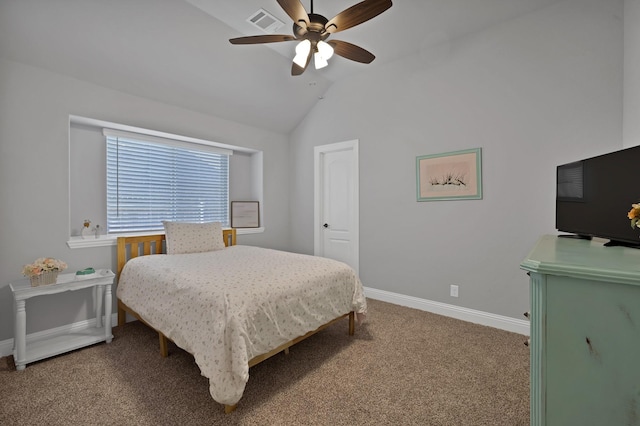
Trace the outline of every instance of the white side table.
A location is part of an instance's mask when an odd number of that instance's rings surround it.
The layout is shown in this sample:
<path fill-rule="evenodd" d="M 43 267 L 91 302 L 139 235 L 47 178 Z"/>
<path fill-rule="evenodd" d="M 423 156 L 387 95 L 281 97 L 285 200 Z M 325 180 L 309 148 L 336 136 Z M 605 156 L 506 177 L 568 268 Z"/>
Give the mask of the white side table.
<path fill-rule="evenodd" d="M 26 364 L 103 341 L 110 343 L 113 337 L 111 328 L 112 294 L 111 290 L 115 275 L 111 270 L 103 269 L 88 277 L 76 276 L 75 273 L 60 274 L 55 284 L 32 287 L 28 278 L 22 279 L 10 284 L 10 287 L 14 297 L 15 328 L 14 337 L 14 359 L 17 371 L 25 369 Z M 72 330 L 61 333 L 50 335 L 40 339 L 31 339 L 27 343 L 26 334 L 26 300 L 33 297 L 54 294 L 69 291 L 73 291 L 93 286 L 96 298 L 95 308 L 96 320 L 96 326 L 78 330 Z M 105 317 L 104 326 L 102 322 L 102 308 L 104 300 Z"/>

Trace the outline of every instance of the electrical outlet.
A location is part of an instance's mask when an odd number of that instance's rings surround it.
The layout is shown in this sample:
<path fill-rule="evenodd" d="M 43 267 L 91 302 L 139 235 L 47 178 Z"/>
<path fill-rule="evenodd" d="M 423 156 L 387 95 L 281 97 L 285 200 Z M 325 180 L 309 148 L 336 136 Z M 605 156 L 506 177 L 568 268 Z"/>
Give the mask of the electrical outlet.
<path fill-rule="evenodd" d="M 451 285 L 450 288 L 450 296 L 453 297 L 458 297 L 458 286 L 456 285 Z"/>

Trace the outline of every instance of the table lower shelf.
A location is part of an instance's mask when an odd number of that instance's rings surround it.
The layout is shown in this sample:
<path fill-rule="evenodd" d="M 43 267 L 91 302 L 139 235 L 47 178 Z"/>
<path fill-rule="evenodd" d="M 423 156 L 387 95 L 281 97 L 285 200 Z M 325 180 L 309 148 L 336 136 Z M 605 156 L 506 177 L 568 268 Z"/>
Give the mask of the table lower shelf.
<path fill-rule="evenodd" d="M 107 340 L 106 332 L 104 327 L 92 327 L 67 333 L 50 336 L 43 338 L 27 340 L 24 364 L 19 364 L 14 349 L 14 357 L 17 369 L 23 369 L 26 364 L 71 351 L 90 345 L 101 342 L 106 341 L 110 342 L 113 336 L 110 334 Z"/>

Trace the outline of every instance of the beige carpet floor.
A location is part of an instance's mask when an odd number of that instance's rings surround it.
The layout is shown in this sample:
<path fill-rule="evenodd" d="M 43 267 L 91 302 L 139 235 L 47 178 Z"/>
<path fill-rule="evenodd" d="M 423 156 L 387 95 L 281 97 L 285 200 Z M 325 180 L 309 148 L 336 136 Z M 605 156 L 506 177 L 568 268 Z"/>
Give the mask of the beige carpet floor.
<path fill-rule="evenodd" d="M 158 354 L 157 334 L 138 322 L 115 328 L 112 344 L 100 344 L 28 365 L 24 371 L 16 372 L 11 356 L 0 359 L 0 425 L 369 425 L 529 425 L 529 350 L 524 344 L 524 336 L 370 299 L 369 314 L 365 324 L 356 329 L 356 336 L 347 336 L 347 321 L 337 323 L 291 348 L 289 355 L 279 354 L 252 368 L 244 395 L 235 412 L 225 415 L 221 406 L 210 398 L 208 384 L 190 355 L 171 344 L 169 357 L 164 359 Z"/>

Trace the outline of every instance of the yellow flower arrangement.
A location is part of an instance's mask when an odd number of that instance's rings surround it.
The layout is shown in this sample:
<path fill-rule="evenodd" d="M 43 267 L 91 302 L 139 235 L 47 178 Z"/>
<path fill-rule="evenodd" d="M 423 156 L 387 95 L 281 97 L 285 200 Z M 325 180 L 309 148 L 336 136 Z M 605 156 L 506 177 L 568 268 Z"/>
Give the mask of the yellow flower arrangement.
<path fill-rule="evenodd" d="M 40 275 L 46 272 L 55 271 L 61 271 L 67 268 L 67 264 L 60 260 L 52 258 L 38 258 L 32 263 L 24 266 L 22 271 L 23 275 L 30 277 Z"/>
<path fill-rule="evenodd" d="M 636 204 L 632 204 L 632 208 L 629 212 L 628 215 L 629 220 L 630 218 L 631 227 L 634 228 L 639 227 L 640 229 L 640 203 Z"/>

